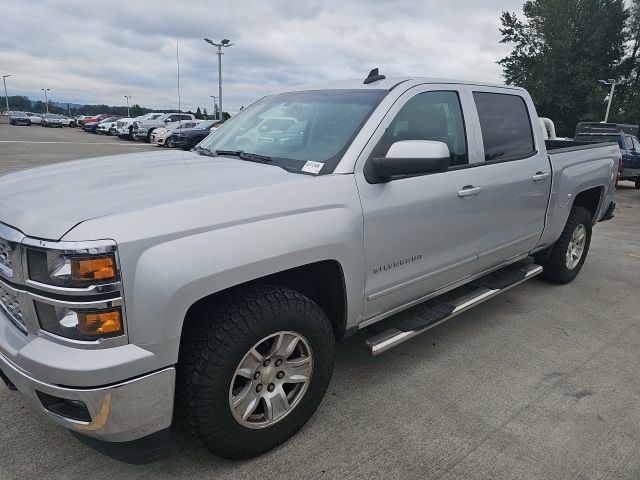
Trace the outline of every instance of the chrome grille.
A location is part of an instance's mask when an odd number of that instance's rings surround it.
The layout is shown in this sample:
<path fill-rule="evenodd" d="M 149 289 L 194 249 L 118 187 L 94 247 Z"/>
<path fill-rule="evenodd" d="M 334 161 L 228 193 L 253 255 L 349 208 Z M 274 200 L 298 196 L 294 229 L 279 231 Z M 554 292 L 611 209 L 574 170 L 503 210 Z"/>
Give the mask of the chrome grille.
<path fill-rule="evenodd" d="M 26 331 L 26 324 L 25 324 L 19 300 L 18 295 L 6 288 L 0 283 L 0 306 L 8 315 L 10 320 L 14 322 L 21 330 Z"/>
<path fill-rule="evenodd" d="M 0 266 L 4 267 L 4 269 L 8 270 L 12 277 L 13 271 L 13 266 L 11 258 L 11 249 L 8 242 L 0 238 Z"/>

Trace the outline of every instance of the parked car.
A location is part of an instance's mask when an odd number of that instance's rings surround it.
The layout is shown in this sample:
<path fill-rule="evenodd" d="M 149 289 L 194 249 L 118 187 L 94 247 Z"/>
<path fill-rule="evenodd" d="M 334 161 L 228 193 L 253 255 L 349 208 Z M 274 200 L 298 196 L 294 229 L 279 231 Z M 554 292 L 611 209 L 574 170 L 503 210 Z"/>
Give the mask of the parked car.
<path fill-rule="evenodd" d="M 12 111 L 10 114 L 10 125 L 20 125 L 29 126 L 31 125 L 31 121 L 29 117 L 25 112 L 19 111 Z"/>
<path fill-rule="evenodd" d="M 83 129 L 85 132 L 97 134 L 98 133 L 98 129 L 101 125 L 105 125 L 109 126 L 111 123 L 116 121 L 118 119 L 115 117 L 107 117 L 98 121 L 85 123 Z"/>
<path fill-rule="evenodd" d="M 76 119 L 72 118 L 62 115 L 59 116 L 62 126 L 71 127 L 75 127 L 77 126 Z"/>
<path fill-rule="evenodd" d="M 197 125 L 196 127 L 188 129 L 183 129 L 177 132 L 175 132 L 171 135 L 170 140 L 171 146 L 182 148 L 184 150 L 188 150 L 194 147 L 203 140 L 211 133 L 216 130 L 221 125 L 221 121 L 217 120 L 207 120 Z"/>
<path fill-rule="evenodd" d="M 57 127 L 62 128 L 63 125 L 62 120 L 59 116 L 55 114 L 47 113 L 42 116 L 41 126 L 44 127 Z"/>
<path fill-rule="evenodd" d="M 121 118 L 116 124 L 116 133 L 119 138 L 123 139 L 134 140 L 133 127 L 134 122 L 151 121 L 161 117 L 165 113 L 149 113 L 147 114 L 133 118 Z"/>
<path fill-rule="evenodd" d="M 148 144 L 151 140 L 151 135 L 154 129 L 166 126 L 166 124 L 182 120 L 195 120 L 195 116 L 191 114 L 177 113 L 166 113 L 154 119 L 147 119 L 139 121 L 134 121 L 132 131 L 135 139 L 140 140 L 145 140 Z"/>
<path fill-rule="evenodd" d="M 37 113 L 31 112 L 25 112 L 31 121 L 32 126 L 33 125 L 40 125 L 42 120 L 42 115 Z"/>
<path fill-rule="evenodd" d="M 27 126 L 31 126 L 31 121 L 29 117 L 25 112 L 19 111 L 11 111 L 10 114 L 10 124 L 16 126 L 20 125 Z"/>
<path fill-rule="evenodd" d="M 77 122 L 79 127 L 84 129 L 84 125 L 87 123 L 91 123 L 103 121 L 102 120 L 109 117 L 109 115 L 105 114 L 100 114 L 94 116 L 82 118 Z"/>
<path fill-rule="evenodd" d="M 575 136 L 575 140 L 580 142 L 597 143 L 614 142 L 618 144 L 622 154 L 622 160 L 620 164 L 619 180 L 627 180 L 635 182 L 635 188 L 640 189 L 640 142 L 636 136 L 631 135 L 624 133 L 616 133 L 615 131 L 608 133 L 581 133 Z"/>
<path fill-rule="evenodd" d="M 173 145 L 171 137 L 173 133 L 185 129 L 189 129 L 194 127 L 201 122 L 198 120 L 182 120 L 177 122 L 169 123 L 164 127 L 156 128 L 151 135 L 151 142 L 159 146 L 164 146 L 173 147 Z"/>
<path fill-rule="evenodd" d="M 388 79 L 374 71 L 366 79 L 300 87 L 265 97 L 239 113 L 190 152 L 144 152 L 50 165 L 0 176 L 0 323 L 0 367 L 3 379 L 52 420 L 89 445 L 125 461 L 150 462 L 168 455 L 172 420 L 182 416 L 205 447 L 223 458 L 255 457 L 289 439 L 313 414 L 327 390 L 334 366 L 335 342 L 386 319 L 385 325 L 364 342 L 368 351 L 375 356 L 538 274 L 561 285 L 575 279 L 587 257 L 594 225 L 613 216 L 616 168 L 621 156 L 617 143 L 545 142 L 532 100 L 525 90 L 513 87 L 426 79 Z M 242 151 L 237 139 L 274 112 L 307 123 L 302 142 L 257 143 L 254 151 Z M 557 296 L 572 295 L 572 289 L 561 289 Z"/>
<path fill-rule="evenodd" d="M 96 133 L 110 135 L 115 135 L 116 124 L 120 117 L 111 117 L 102 121 L 101 121 L 96 129 Z"/>

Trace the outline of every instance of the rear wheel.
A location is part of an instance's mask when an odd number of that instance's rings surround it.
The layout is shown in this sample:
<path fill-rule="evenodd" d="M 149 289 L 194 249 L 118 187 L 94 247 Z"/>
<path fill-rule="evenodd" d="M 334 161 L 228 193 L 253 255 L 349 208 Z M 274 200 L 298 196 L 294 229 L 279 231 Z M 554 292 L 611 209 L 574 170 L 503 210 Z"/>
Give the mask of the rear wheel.
<path fill-rule="evenodd" d="M 177 407 L 185 416 L 191 431 L 210 451 L 222 457 L 233 459 L 251 458 L 275 447 L 295 434 L 313 414 L 325 394 L 332 374 L 334 357 L 334 338 L 331 326 L 324 312 L 313 302 L 295 291 L 279 286 L 264 285 L 236 289 L 212 305 L 201 305 L 193 312 L 183 337 L 178 368 Z"/>
<path fill-rule="evenodd" d="M 561 236 L 548 251 L 541 252 L 536 255 L 536 261 L 544 267 L 542 277 L 555 283 L 562 284 L 568 283 L 576 277 L 584 264 L 589 249 L 592 230 L 592 218 L 590 213 L 585 207 L 573 207 Z"/>
<path fill-rule="evenodd" d="M 635 187 L 636 189 L 640 189 L 640 179 L 636 179 L 635 182 Z"/>

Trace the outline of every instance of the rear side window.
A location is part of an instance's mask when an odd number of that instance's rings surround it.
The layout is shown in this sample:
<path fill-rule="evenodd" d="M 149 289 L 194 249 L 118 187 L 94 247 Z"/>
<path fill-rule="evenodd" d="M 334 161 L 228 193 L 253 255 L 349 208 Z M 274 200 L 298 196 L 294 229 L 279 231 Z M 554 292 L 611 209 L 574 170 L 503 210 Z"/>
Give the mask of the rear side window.
<path fill-rule="evenodd" d="M 640 142 L 637 138 L 633 138 L 633 147 L 636 152 L 640 152 Z"/>
<path fill-rule="evenodd" d="M 479 116 L 484 146 L 485 161 L 515 159 L 525 157 L 531 154 L 535 151 L 530 117 L 524 100 L 519 96 L 515 95 L 480 92 L 474 92 L 473 94 Z"/>

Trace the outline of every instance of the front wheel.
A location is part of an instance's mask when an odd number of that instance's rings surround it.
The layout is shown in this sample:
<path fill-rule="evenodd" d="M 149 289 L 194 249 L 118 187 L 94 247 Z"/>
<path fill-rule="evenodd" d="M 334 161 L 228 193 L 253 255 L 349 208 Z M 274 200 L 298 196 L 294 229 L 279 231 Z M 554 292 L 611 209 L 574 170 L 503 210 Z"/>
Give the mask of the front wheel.
<path fill-rule="evenodd" d="M 537 262 L 543 266 L 542 277 L 557 284 L 565 284 L 570 282 L 577 276 L 585 261 L 589 249 L 593 222 L 590 212 L 585 207 L 573 207 L 562 234 L 549 251 L 542 252 L 536 255 Z"/>
<path fill-rule="evenodd" d="M 197 306 L 185 328 L 178 366 L 177 407 L 185 416 L 191 431 L 210 451 L 224 458 L 239 459 L 254 457 L 271 449 L 293 436 L 315 412 L 327 389 L 333 370 L 335 342 L 331 325 L 321 308 L 309 299 L 290 289 L 272 285 L 264 285 L 236 289 L 213 304 Z"/>

